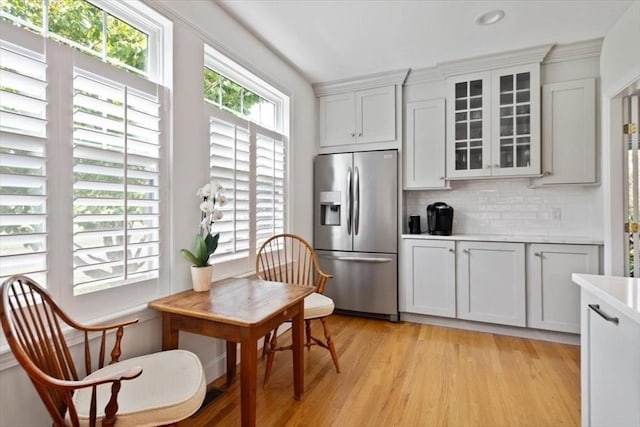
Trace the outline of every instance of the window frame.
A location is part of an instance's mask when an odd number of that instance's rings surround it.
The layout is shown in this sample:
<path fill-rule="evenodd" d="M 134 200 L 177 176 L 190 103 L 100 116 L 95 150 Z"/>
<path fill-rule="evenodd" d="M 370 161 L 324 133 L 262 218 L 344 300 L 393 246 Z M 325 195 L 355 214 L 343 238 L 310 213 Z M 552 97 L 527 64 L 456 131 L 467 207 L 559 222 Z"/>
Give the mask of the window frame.
<path fill-rule="evenodd" d="M 291 152 L 289 134 L 289 122 L 288 118 L 290 101 L 289 96 L 282 92 L 248 69 L 211 46 L 205 43 L 204 48 L 204 66 L 274 104 L 275 108 L 274 128 L 270 128 L 252 121 L 248 117 L 244 117 L 218 105 L 205 98 L 203 92 L 203 101 L 207 127 L 208 129 L 210 116 L 233 123 L 246 123 L 249 129 L 250 151 L 250 192 L 249 247 L 248 256 L 240 255 L 223 255 L 217 261 L 214 254 L 211 261 L 216 266 L 215 270 L 219 278 L 241 274 L 247 274 L 254 271 L 258 251 L 257 242 L 256 218 L 257 208 L 256 199 L 257 189 L 256 185 L 257 157 L 256 151 L 257 147 L 256 137 L 258 133 L 270 137 L 281 138 L 284 150 L 283 207 L 284 211 L 283 224 L 283 232 L 288 232 L 291 208 L 290 203 L 289 185 Z M 216 180 L 209 166 L 210 179 Z M 209 152 L 210 157 L 214 154 Z"/>
<path fill-rule="evenodd" d="M 157 278 L 149 280 L 124 281 L 105 289 L 81 295 L 74 295 L 72 258 L 73 254 L 73 89 L 74 65 L 83 65 L 85 69 L 102 71 L 107 79 L 111 78 L 129 86 L 156 87 L 160 110 L 161 155 L 159 160 L 160 180 L 159 186 L 160 212 L 160 259 L 172 260 L 171 250 L 170 191 L 169 147 L 171 143 L 170 132 L 169 85 L 163 85 L 146 76 L 135 75 L 74 48 L 60 43 L 44 35 L 19 27 L 8 21 L 2 20 L 0 24 L 2 39 L 20 48 L 46 53 L 45 60 L 47 67 L 47 132 L 46 136 L 47 188 L 47 231 L 46 235 L 47 249 L 46 274 L 48 291 L 73 317 L 82 322 L 92 322 L 98 318 L 116 318 L 124 314 L 144 308 L 149 300 L 168 293 L 170 289 L 171 266 L 169 262 L 161 262 Z M 144 4 L 136 2 L 136 7 L 143 7 L 162 19 L 162 28 L 158 27 L 159 41 L 154 45 L 166 47 L 172 42 L 171 33 L 172 23 Z M 171 52 L 162 50 L 163 59 L 157 62 L 164 66 L 172 64 Z M 159 66 L 155 75 L 161 79 L 168 74 Z M 132 4 L 126 3 L 127 8 L 133 11 Z M 132 19 L 122 19 L 131 25 Z"/>

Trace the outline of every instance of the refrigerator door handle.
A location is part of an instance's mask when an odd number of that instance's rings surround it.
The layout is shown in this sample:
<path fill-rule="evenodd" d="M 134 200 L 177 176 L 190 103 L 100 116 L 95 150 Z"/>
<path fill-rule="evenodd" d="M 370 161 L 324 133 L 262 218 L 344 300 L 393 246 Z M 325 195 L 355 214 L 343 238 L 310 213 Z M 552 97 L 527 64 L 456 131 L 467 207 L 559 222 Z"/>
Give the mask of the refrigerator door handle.
<path fill-rule="evenodd" d="M 358 235 L 359 231 L 359 223 L 360 201 L 359 176 L 359 171 L 358 167 L 355 167 L 354 182 L 355 191 L 354 192 L 354 235 Z"/>
<path fill-rule="evenodd" d="M 394 261 L 390 258 L 361 257 L 337 256 L 323 255 L 319 255 L 319 258 L 322 258 L 330 260 L 345 261 L 359 262 L 376 263 L 386 263 Z"/>
<path fill-rule="evenodd" d="M 347 202 L 346 206 L 347 214 L 347 234 L 351 236 L 351 227 L 352 219 L 351 210 L 352 188 L 352 169 L 348 167 L 347 180 L 347 196 L 346 200 Z"/>

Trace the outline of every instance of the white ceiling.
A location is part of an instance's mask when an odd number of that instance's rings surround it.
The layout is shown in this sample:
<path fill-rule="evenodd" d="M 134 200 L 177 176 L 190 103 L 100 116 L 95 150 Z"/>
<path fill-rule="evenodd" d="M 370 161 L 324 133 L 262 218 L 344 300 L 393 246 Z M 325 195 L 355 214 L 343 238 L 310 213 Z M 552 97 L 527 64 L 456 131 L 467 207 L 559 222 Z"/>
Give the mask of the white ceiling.
<path fill-rule="evenodd" d="M 440 62 L 550 43 L 565 43 L 602 37 L 624 11 L 636 0 L 522 0 L 500 1 L 477 0 L 216 0 L 226 11 L 298 70 L 312 83 L 348 78 L 379 72 L 408 68 L 416 69 L 433 66 Z M 502 9 L 507 13 L 503 20 L 492 26 L 475 25 L 475 17 L 494 9 Z"/>

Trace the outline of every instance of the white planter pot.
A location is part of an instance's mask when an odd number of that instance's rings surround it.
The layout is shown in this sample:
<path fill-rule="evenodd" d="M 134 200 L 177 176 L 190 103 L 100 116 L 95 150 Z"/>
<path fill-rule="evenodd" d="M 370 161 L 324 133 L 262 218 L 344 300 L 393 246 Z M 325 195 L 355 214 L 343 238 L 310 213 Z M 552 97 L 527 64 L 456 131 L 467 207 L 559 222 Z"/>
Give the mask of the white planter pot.
<path fill-rule="evenodd" d="M 209 291 L 211 286 L 212 266 L 198 267 L 191 265 L 191 274 L 193 287 L 194 291 L 201 292 L 205 291 Z"/>

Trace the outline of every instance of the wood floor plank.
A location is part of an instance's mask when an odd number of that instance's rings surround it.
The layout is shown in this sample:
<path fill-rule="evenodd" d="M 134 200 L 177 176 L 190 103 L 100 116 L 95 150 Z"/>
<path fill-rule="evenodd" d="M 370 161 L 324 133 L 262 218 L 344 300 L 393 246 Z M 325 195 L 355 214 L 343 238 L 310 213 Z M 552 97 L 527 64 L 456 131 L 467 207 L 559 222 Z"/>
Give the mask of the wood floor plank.
<path fill-rule="evenodd" d="M 258 426 L 286 426 L 485 426 L 489 427 L 510 426 L 578 426 L 580 422 L 580 368 L 579 347 L 575 346 L 427 325 L 399 323 L 345 316 L 333 315 L 328 320 L 336 345 L 342 373 L 336 373 L 328 351 L 317 347 L 305 352 L 305 393 L 301 401 L 294 401 L 290 352 L 277 353 L 271 380 L 266 388 L 258 387 L 257 398 Z M 189 419 L 179 423 L 179 427 L 224 426 L 240 425 L 239 383 L 235 382 L 221 397 Z M 258 367 L 260 385 L 265 367 L 261 360 Z M 213 383 L 218 387 L 224 387 L 224 376 Z M 321 334 L 321 325 L 314 325 L 314 333 Z M 290 338 L 287 332 L 281 341 L 285 345 Z"/>

